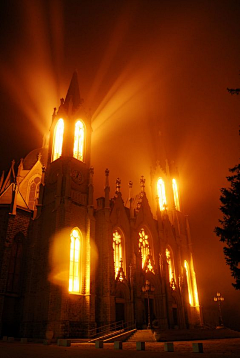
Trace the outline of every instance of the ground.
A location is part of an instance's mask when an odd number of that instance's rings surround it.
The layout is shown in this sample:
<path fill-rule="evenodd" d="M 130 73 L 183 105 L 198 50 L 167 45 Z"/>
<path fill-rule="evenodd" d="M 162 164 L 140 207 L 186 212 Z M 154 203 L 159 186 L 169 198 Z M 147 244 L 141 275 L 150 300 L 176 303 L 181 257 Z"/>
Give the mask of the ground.
<path fill-rule="evenodd" d="M 192 353 L 192 342 L 188 341 L 183 342 L 174 342 L 174 353 L 164 352 L 164 343 L 160 342 L 146 343 L 146 351 L 136 351 L 136 342 L 123 342 L 123 350 L 114 350 L 113 343 L 105 344 L 103 349 L 96 349 L 94 344 L 84 343 L 75 343 L 70 346 L 72 347 L 60 347 L 55 344 L 46 346 L 40 343 L 25 343 L 15 342 L 11 343 L 7 342 L 0 342 L 0 354 L 1 358 L 71 358 L 79 357 L 90 358 L 98 357 L 101 358 L 136 357 L 155 358 L 159 357 L 159 352 L 161 352 L 161 357 L 192 357 L 196 358 L 196 353 Z M 240 357 L 240 338 L 236 338 L 232 339 L 210 340 L 198 341 L 203 343 L 204 353 L 200 356 L 208 358 L 218 358 L 222 357 L 226 358 L 231 357 Z"/>

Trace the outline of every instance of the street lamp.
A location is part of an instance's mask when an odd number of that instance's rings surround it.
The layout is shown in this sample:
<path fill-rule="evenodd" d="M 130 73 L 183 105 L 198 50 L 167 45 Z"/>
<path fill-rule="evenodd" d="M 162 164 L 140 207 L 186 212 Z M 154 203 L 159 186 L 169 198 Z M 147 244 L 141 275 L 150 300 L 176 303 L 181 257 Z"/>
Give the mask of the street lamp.
<path fill-rule="evenodd" d="M 142 287 L 142 292 L 143 292 L 147 294 L 148 306 L 148 324 L 147 328 L 150 329 L 151 329 L 151 323 L 150 306 L 150 301 L 149 297 L 150 293 L 155 291 L 155 287 L 152 285 L 151 285 L 150 281 L 146 280 L 145 284 L 146 285 Z"/>
<path fill-rule="evenodd" d="M 219 322 L 220 326 L 223 326 L 222 312 L 221 307 L 221 301 L 224 301 L 224 296 L 223 298 L 219 292 L 217 292 L 216 296 L 218 297 L 214 297 L 214 301 L 217 302 L 218 302 L 219 318 Z"/>

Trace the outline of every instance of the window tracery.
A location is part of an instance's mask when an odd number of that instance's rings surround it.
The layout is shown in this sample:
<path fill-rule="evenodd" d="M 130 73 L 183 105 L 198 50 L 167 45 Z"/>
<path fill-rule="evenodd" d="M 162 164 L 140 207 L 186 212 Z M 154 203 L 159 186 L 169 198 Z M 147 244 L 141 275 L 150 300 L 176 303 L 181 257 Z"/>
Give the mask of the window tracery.
<path fill-rule="evenodd" d="M 146 231 L 142 228 L 139 232 L 139 249 L 141 254 L 142 264 L 142 269 L 144 269 L 146 273 L 147 272 L 153 272 L 154 274 L 154 270 L 153 265 L 151 251 L 150 253 L 149 236 L 144 232 Z"/>
<path fill-rule="evenodd" d="M 123 255 L 122 238 L 121 234 L 117 231 L 119 230 L 115 230 L 113 233 L 113 246 L 114 264 L 115 278 L 116 280 L 119 276 L 119 280 L 122 281 L 124 277 L 123 269 L 122 265 L 123 261 Z"/>

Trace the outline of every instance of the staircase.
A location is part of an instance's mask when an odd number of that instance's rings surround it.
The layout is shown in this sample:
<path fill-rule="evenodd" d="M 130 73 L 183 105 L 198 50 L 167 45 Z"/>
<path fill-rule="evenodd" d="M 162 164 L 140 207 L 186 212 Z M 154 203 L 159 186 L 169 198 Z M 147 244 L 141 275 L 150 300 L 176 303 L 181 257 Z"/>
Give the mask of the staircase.
<path fill-rule="evenodd" d="M 156 341 L 155 337 L 153 333 L 150 329 L 145 329 L 147 330 L 138 330 L 126 341 L 131 342 L 135 342 L 139 341 L 144 342 L 154 342 Z"/>

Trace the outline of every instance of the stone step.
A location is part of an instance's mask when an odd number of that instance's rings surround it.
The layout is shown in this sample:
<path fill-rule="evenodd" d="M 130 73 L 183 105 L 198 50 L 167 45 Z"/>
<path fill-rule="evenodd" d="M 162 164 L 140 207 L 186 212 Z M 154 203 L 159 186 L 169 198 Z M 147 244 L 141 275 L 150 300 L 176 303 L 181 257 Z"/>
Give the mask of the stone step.
<path fill-rule="evenodd" d="M 151 330 L 138 330 L 126 341 L 131 342 L 139 342 L 137 341 L 144 342 L 156 342 L 155 337 Z"/>

